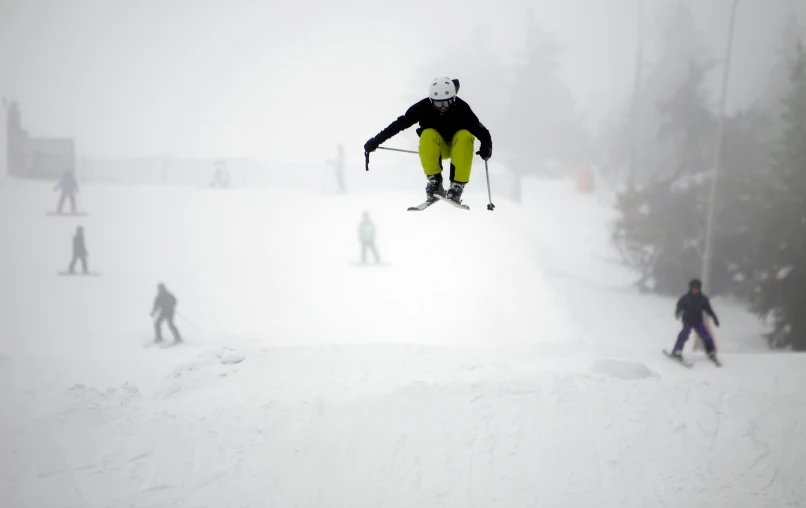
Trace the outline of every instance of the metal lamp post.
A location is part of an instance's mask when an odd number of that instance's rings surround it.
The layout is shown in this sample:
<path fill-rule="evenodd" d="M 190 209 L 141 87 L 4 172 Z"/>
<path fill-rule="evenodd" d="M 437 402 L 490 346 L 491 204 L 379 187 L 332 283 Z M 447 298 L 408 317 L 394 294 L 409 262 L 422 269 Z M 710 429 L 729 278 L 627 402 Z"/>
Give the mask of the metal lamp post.
<path fill-rule="evenodd" d="M 634 191 L 636 173 L 638 136 L 639 130 L 638 126 L 639 117 L 640 94 L 643 60 L 643 41 L 643 0 L 637 0 L 637 43 L 634 84 L 632 111 L 632 138 L 628 179 L 628 187 L 629 191 Z"/>
<path fill-rule="evenodd" d="M 724 131 L 726 99 L 730 68 L 732 49 L 734 37 L 734 31 L 737 8 L 741 0 L 734 0 L 732 7 L 725 61 L 719 111 L 716 153 L 707 212 L 704 253 L 702 263 L 702 280 L 704 288 L 710 288 L 711 270 L 713 251 L 713 238 L 714 220 L 716 203 L 717 183 L 721 167 Z"/>
<path fill-rule="evenodd" d="M 702 283 L 704 288 L 710 288 L 713 250 L 713 234 L 716 203 L 717 183 L 721 165 L 725 118 L 726 98 L 734 36 L 735 21 L 737 9 L 741 0 L 734 0 L 732 7 L 731 14 L 728 39 L 725 58 L 725 64 L 720 101 L 716 144 L 716 152 L 707 211 L 705 241 L 704 252 L 702 262 Z M 702 342 L 698 336 L 693 345 L 694 351 L 703 349 Z M 706 326 L 710 329 L 706 319 Z"/>

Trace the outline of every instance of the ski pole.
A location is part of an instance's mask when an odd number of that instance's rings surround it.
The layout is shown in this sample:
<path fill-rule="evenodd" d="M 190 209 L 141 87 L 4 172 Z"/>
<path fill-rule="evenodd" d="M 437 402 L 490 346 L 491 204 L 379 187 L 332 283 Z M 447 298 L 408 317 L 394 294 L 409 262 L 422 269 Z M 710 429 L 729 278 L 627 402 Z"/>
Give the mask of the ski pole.
<path fill-rule="evenodd" d="M 488 163 L 486 159 L 485 161 L 485 168 L 487 183 L 488 191 L 489 205 L 488 203 L 487 208 L 490 212 L 494 210 L 495 206 L 492 202 L 491 197 L 490 183 L 489 174 Z"/>
<path fill-rule="evenodd" d="M 419 152 L 417 151 L 401 149 L 380 146 L 377 148 L 385 150 L 401 152 L 406 153 L 419 154 Z"/>
<path fill-rule="evenodd" d="M 367 171 L 369 171 L 369 160 L 370 156 L 369 152 L 365 151 L 366 165 L 365 164 L 366 170 Z"/>
<path fill-rule="evenodd" d="M 205 334 L 202 332 L 191 322 L 180 313 L 176 310 L 176 315 L 177 315 L 181 318 L 187 323 L 195 330 L 200 334 L 203 335 Z"/>

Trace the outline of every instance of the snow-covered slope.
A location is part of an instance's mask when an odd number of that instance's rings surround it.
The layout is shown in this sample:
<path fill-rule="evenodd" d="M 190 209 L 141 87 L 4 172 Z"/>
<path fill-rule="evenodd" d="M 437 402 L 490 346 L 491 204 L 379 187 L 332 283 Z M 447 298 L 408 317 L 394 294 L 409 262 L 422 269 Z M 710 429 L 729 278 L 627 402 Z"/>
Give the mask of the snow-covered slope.
<path fill-rule="evenodd" d="M 674 340 L 673 299 L 638 295 L 629 285 L 632 275 L 616 263 L 607 244 L 608 207 L 593 196 L 577 196 L 568 182 L 532 182 L 523 207 L 499 202 L 495 213 L 485 211 L 483 195 L 468 195 L 469 213 L 438 204 L 420 215 L 404 212 L 420 195 L 384 193 L 329 197 L 312 192 L 85 186 L 79 205 L 90 213 L 85 218 L 45 217 L 54 200 L 48 185 L 14 182 L 0 188 L 0 278 L 0 506 L 195 507 L 630 506 L 795 506 L 806 497 L 804 357 L 763 352 L 758 322 L 739 308 L 716 300 L 723 323 L 717 335 L 726 367 L 720 370 L 694 355 L 695 368 L 686 370 L 658 354 Z M 148 315 L 159 280 L 177 295 L 186 345 L 169 349 L 141 347 L 152 337 Z M 358 267 L 357 227 L 362 211 L 369 210 L 378 228 L 382 266 Z M 77 224 L 85 226 L 91 266 L 101 277 L 57 277 L 69 260 L 70 238 Z"/>

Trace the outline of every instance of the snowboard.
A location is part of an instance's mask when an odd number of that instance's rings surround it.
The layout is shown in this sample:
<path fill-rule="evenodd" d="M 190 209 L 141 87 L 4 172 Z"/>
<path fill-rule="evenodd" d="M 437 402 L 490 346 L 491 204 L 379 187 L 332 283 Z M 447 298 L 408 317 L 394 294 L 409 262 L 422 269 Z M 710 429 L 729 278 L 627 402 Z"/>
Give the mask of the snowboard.
<path fill-rule="evenodd" d="M 470 208 L 468 205 L 460 204 L 453 201 L 445 197 L 435 194 L 435 197 L 457 208 L 459 208 L 465 210 L 469 210 Z"/>
<path fill-rule="evenodd" d="M 66 213 L 52 212 L 47 212 L 46 215 L 49 216 L 70 217 L 83 217 L 87 216 L 87 212 L 78 212 L 74 213 L 70 212 Z"/>
<path fill-rule="evenodd" d="M 389 266 L 389 263 L 383 261 L 379 263 L 372 262 L 362 263 L 358 261 L 353 261 L 349 263 L 351 266 L 362 267 L 382 267 Z"/>
<path fill-rule="evenodd" d="M 663 349 L 662 351 L 664 355 L 668 357 L 671 360 L 684 366 L 688 368 L 692 368 L 693 364 L 688 362 L 684 359 L 682 360 L 672 357 L 671 354 L 667 350 Z"/>
<path fill-rule="evenodd" d="M 143 344 L 143 348 L 156 347 L 162 349 L 166 349 L 174 347 L 185 343 L 183 341 L 178 342 L 174 341 L 168 341 L 164 340 L 159 342 L 152 340 Z"/>
<path fill-rule="evenodd" d="M 87 273 L 79 272 L 72 273 L 68 272 L 61 272 L 61 271 L 57 273 L 61 276 L 99 276 L 101 275 L 97 272 L 91 272 Z"/>

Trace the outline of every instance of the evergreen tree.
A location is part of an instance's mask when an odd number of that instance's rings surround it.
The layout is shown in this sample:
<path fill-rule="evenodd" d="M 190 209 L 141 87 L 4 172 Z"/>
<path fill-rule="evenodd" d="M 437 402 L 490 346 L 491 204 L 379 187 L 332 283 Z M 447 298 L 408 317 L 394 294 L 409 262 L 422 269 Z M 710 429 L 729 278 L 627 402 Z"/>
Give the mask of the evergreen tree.
<path fill-rule="evenodd" d="M 742 111 L 726 119 L 723 143 L 723 153 L 718 188 L 714 222 L 714 261 L 711 268 L 711 285 L 709 292 L 713 294 L 730 294 L 746 300 L 752 298 L 754 286 L 752 282 L 759 264 L 759 248 L 763 226 L 760 222 L 765 204 L 765 197 L 770 184 L 769 172 L 767 168 L 770 151 L 766 138 L 772 127 L 765 113 L 758 110 Z"/>
<path fill-rule="evenodd" d="M 526 49 L 522 63 L 516 73 L 506 110 L 506 116 L 501 128 L 503 137 L 507 142 L 503 149 L 503 158 L 518 179 L 528 173 L 546 174 L 550 172 L 547 166 L 547 161 L 555 161 L 565 166 L 574 165 L 589 158 L 590 139 L 581 124 L 574 99 L 569 89 L 557 74 L 559 57 L 563 48 L 536 22 L 533 14 L 528 19 Z"/>
<path fill-rule="evenodd" d="M 756 105 L 757 108 L 766 112 L 773 127 L 769 132 L 771 141 L 782 136 L 784 105 L 781 99 L 791 93 L 791 61 L 796 58 L 800 37 L 800 30 L 797 18 L 791 13 L 781 35 L 782 39 L 778 48 L 779 60 L 770 70 L 768 78 L 762 94 Z"/>
<path fill-rule="evenodd" d="M 707 98 L 703 88 L 706 74 L 711 66 L 691 60 L 687 78 L 669 100 L 658 106 L 664 120 L 658 134 L 658 143 L 669 147 L 674 170 L 666 173 L 657 172 L 649 183 L 638 188 L 633 194 L 622 196 L 619 205 L 622 215 L 616 226 L 615 239 L 628 259 L 642 274 L 639 285 L 642 289 L 668 294 L 678 294 L 681 283 L 699 274 L 702 258 L 708 188 L 706 175 L 712 166 L 714 139 L 716 129 L 714 117 L 707 107 Z"/>
<path fill-rule="evenodd" d="M 641 90 L 638 102 L 637 161 L 636 182 L 643 183 L 650 181 L 654 175 L 667 174 L 674 171 L 675 154 L 669 152 L 676 147 L 661 143 L 657 134 L 664 122 L 663 112 L 658 109 L 658 105 L 667 102 L 681 87 L 686 80 L 692 60 L 704 62 L 707 56 L 705 40 L 696 25 L 696 20 L 687 1 L 679 0 L 662 11 L 658 19 L 656 32 L 660 35 L 655 50 L 656 58 L 649 58 L 650 63 L 641 69 Z M 622 167 L 629 166 L 633 139 L 632 94 L 615 120 L 616 128 L 609 137 L 609 158 L 612 164 Z"/>
<path fill-rule="evenodd" d="M 760 247 L 760 258 L 763 264 L 759 268 L 757 277 L 758 289 L 753 308 L 761 316 L 772 317 L 773 329 L 766 337 L 773 348 L 790 348 L 806 352 L 806 246 L 806 53 L 801 43 L 791 64 L 790 92 L 783 101 L 784 111 L 782 118 L 784 127 L 782 139 L 773 159 L 772 168 L 772 187 L 765 197 L 767 205 L 762 221 L 762 243 Z"/>

